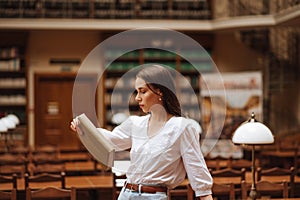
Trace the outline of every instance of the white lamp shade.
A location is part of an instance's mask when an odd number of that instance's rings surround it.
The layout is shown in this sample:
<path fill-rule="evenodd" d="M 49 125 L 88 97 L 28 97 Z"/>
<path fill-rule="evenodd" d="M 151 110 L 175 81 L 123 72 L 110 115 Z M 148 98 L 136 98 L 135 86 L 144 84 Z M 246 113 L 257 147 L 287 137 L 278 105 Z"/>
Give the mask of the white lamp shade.
<path fill-rule="evenodd" d="M 4 122 L 0 119 L 0 132 L 4 132 L 8 131 L 8 129 Z"/>
<path fill-rule="evenodd" d="M 10 119 L 6 117 L 0 119 L 2 120 L 2 121 L 8 129 L 12 129 L 16 128 L 16 126 L 15 122 Z"/>
<path fill-rule="evenodd" d="M 6 117 L 12 120 L 16 125 L 20 124 L 20 120 L 19 119 L 16 115 L 12 114 L 8 114 Z"/>
<path fill-rule="evenodd" d="M 263 124 L 259 122 L 246 122 L 248 123 L 244 123 L 237 128 L 233 135 L 232 139 L 233 143 L 238 144 L 270 144 L 274 142 L 274 138 L 269 128 Z"/>

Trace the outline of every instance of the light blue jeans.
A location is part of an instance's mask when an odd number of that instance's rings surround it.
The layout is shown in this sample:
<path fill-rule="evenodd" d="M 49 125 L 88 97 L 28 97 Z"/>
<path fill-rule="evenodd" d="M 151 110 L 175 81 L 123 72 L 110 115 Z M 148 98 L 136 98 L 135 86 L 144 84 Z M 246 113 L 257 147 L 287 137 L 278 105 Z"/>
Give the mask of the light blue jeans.
<path fill-rule="evenodd" d="M 129 189 L 127 189 L 123 187 L 119 195 L 118 200 L 168 200 L 168 197 L 166 193 L 162 192 L 158 192 L 153 194 L 151 193 L 141 193 L 134 191 L 134 192 Z"/>

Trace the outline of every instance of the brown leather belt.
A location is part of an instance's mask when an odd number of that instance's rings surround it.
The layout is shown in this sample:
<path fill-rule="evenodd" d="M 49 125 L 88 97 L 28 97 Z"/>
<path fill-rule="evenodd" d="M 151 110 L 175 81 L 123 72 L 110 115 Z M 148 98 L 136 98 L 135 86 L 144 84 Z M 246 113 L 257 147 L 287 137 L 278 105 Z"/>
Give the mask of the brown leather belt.
<path fill-rule="evenodd" d="M 139 192 L 139 186 L 140 188 L 140 192 L 145 193 L 150 193 L 163 192 L 167 192 L 167 187 L 159 186 L 155 186 L 141 185 L 137 184 L 125 183 L 125 188 L 126 188 L 132 191 Z"/>

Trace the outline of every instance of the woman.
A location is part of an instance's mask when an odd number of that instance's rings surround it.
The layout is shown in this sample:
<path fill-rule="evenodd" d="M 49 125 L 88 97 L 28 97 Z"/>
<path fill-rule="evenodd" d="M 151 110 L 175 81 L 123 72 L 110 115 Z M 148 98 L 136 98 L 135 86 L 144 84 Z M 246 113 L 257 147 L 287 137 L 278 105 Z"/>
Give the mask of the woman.
<path fill-rule="evenodd" d="M 212 183 L 212 178 L 208 170 L 200 149 L 199 138 L 200 126 L 188 119 L 181 117 L 181 112 L 180 105 L 175 93 L 175 87 L 173 78 L 170 72 L 167 68 L 157 65 L 143 67 L 138 73 L 135 82 L 135 88 L 137 92 L 135 99 L 144 113 L 148 114 L 144 116 L 131 116 L 112 131 L 108 131 L 100 128 L 99 132 L 112 142 L 118 150 L 130 149 L 130 157 L 131 163 L 126 175 L 128 179 L 119 196 L 118 200 L 139 199 L 167 200 L 167 190 L 175 187 L 181 183 L 185 178 L 187 173 L 189 181 L 195 193 L 201 200 L 212 199 L 211 191 Z M 70 127 L 75 131 L 78 121 L 74 119 Z"/>

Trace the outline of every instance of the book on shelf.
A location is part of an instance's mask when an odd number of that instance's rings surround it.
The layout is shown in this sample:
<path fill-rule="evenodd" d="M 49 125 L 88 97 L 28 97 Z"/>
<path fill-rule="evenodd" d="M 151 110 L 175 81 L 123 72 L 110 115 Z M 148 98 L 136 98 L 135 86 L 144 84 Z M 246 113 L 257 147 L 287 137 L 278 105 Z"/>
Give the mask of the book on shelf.
<path fill-rule="evenodd" d="M 83 144 L 95 159 L 101 163 L 109 167 L 112 167 L 114 163 L 115 149 L 112 143 L 108 140 L 101 134 L 99 132 L 97 129 L 87 116 L 84 113 L 80 115 L 76 118 L 79 120 L 78 135 L 80 139 Z"/>
<path fill-rule="evenodd" d="M 21 68 L 21 62 L 19 58 L 13 58 L 15 59 L 5 60 L 0 60 L 0 71 L 19 71 Z"/>

